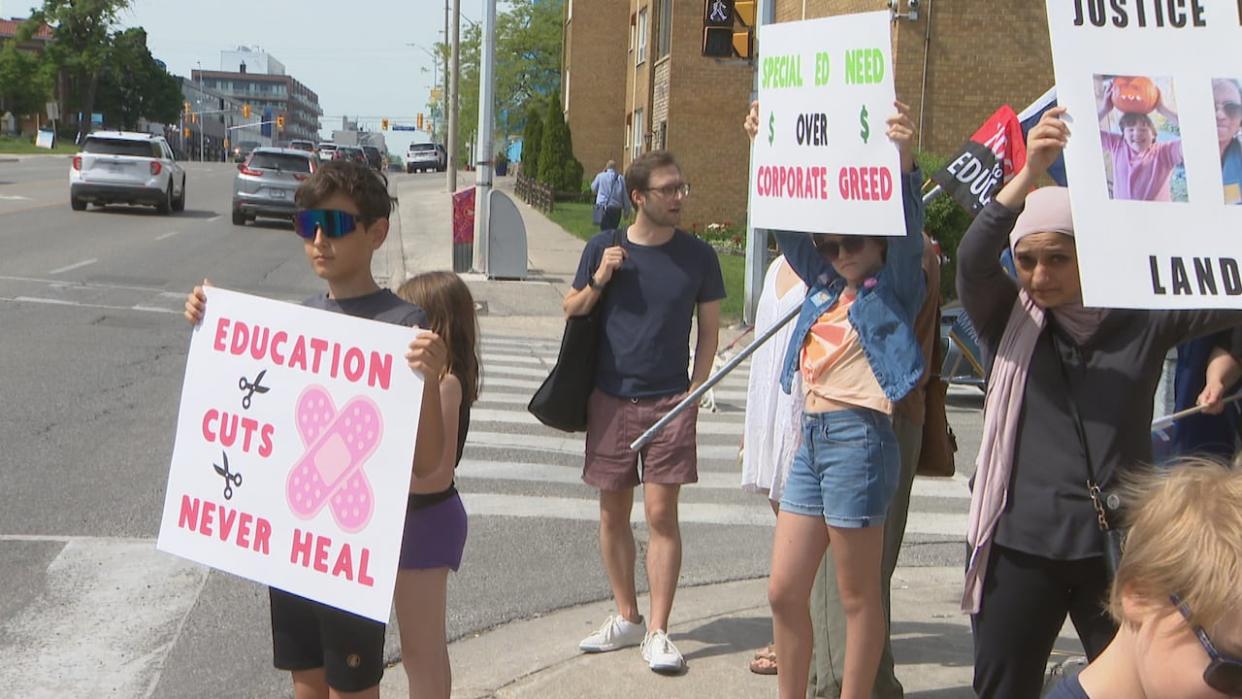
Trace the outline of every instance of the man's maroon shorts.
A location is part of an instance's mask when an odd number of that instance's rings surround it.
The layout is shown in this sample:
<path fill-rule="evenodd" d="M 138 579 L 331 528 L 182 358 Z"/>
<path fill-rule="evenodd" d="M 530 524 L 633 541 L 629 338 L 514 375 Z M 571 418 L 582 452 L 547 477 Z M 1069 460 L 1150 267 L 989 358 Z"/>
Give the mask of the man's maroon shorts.
<path fill-rule="evenodd" d="M 698 406 L 694 405 L 685 410 L 639 452 L 630 451 L 629 445 L 666 414 L 684 398 L 684 394 L 655 398 L 628 399 L 611 396 L 596 389 L 589 399 L 585 462 L 582 479 L 585 483 L 602 490 L 620 490 L 633 488 L 644 482 L 657 484 L 678 485 L 697 482 L 697 462 L 696 429 Z M 642 458 L 641 477 L 638 468 L 640 454 Z"/>

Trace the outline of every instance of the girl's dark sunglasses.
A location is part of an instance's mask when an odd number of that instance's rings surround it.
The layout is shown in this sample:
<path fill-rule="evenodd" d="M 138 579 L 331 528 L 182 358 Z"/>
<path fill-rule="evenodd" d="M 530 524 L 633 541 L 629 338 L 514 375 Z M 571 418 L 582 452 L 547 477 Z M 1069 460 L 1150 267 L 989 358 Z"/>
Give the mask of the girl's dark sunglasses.
<path fill-rule="evenodd" d="M 848 236 L 839 241 L 823 238 L 818 238 L 815 243 L 816 247 L 823 256 L 830 260 L 836 260 L 842 251 L 852 255 L 861 252 L 865 246 L 866 242 L 866 236 Z"/>
<path fill-rule="evenodd" d="M 309 241 L 314 240 L 317 231 L 321 231 L 325 237 L 331 239 L 340 238 L 352 232 L 355 228 L 358 218 L 352 214 L 338 210 L 316 209 L 298 210 L 293 216 L 294 231 L 302 238 Z"/>
<path fill-rule="evenodd" d="M 1213 689 L 1230 696 L 1242 695 L 1242 659 L 1231 657 L 1220 653 L 1205 630 L 1197 626 L 1192 628 L 1211 661 L 1203 673 L 1204 682 Z M 1175 594 L 1171 599 L 1188 623 L 1191 618 L 1191 612 L 1187 605 Z"/>

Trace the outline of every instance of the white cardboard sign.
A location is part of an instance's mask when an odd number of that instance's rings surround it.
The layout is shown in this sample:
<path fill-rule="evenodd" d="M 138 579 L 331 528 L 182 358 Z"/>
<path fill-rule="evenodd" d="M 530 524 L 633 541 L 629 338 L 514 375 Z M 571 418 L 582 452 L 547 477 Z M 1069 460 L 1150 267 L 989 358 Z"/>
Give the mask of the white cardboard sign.
<path fill-rule="evenodd" d="M 422 378 L 407 367 L 403 353 L 420 330 L 260 298 L 209 287 L 205 318 L 194 328 L 187 363 L 158 544 L 160 550 L 386 623 L 396 577 L 422 394 Z"/>
<path fill-rule="evenodd" d="M 1242 52 L 1242 27 L 1236 0 L 1048 0 L 1047 6 L 1059 103 L 1067 108 L 1072 134 L 1065 153 L 1085 305 L 1145 309 L 1203 308 L 1242 308 L 1242 142 L 1238 139 L 1242 117 Z"/>
<path fill-rule="evenodd" d="M 753 151 L 749 194 L 753 225 L 760 228 L 811 232 L 892 236 L 905 234 L 899 153 L 887 136 L 886 120 L 896 109 L 891 54 L 891 25 L 889 12 L 873 12 L 811 20 L 764 25 L 760 28 L 759 85 L 759 130 Z"/>

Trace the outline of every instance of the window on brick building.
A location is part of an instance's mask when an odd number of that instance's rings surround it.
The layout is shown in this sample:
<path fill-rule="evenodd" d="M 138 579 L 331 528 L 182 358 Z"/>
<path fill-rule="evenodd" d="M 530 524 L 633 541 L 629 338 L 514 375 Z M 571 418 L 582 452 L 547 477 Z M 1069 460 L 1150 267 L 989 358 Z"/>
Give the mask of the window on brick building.
<path fill-rule="evenodd" d="M 639 12 L 637 22 L 637 48 L 635 65 L 640 65 L 645 62 L 647 49 L 647 32 L 648 28 L 647 21 L 647 8 L 643 7 Z"/>
<path fill-rule="evenodd" d="M 655 141 L 652 148 L 659 150 L 665 150 L 668 148 L 667 143 L 667 121 L 662 120 L 655 134 Z"/>
<path fill-rule="evenodd" d="M 672 0 L 657 0 L 654 18 L 655 24 L 654 31 L 656 38 L 656 61 L 668 55 L 670 51 L 671 39 L 672 11 Z"/>
<path fill-rule="evenodd" d="M 645 130 L 644 109 L 636 109 L 634 113 L 633 122 L 633 135 L 632 140 L 633 148 L 632 157 L 636 158 L 643 153 L 643 147 Z"/>

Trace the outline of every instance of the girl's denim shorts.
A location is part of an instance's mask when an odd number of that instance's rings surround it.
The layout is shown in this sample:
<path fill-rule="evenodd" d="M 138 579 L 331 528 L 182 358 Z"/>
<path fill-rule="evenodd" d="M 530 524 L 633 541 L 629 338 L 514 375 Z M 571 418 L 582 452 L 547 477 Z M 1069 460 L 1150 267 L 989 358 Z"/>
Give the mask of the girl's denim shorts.
<path fill-rule="evenodd" d="M 898 484 L 900 469 L 900 450 L 889 415 L 867 409 L 856 409 L 804 414 L 802 428 L 802 443 L 792 465 L 780 504 L 781 510 L 797 514 L 822 517 L 829 526 L 840 528 L 863 528 L 882 525 Z"/>

